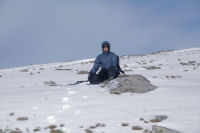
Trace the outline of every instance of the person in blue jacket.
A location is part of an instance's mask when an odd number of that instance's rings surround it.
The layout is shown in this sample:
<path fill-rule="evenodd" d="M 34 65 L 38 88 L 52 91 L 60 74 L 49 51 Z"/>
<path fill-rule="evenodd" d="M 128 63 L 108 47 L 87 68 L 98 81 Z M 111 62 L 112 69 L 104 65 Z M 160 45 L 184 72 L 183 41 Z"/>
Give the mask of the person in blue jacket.
<path fill-rule="evenodd" d="M 89 74 L 88 79 L 91 84 L 97 84 L 101 83 L 106 80 L 111 80 L 115 78 L 119 75 L 120 71 L 120 68 L 118 68 L 118 57 L 115 53 L 111 52 L 110 51 L 110 43 L 108 41 L 104 41 L 102 44 L 102 50 L 103 52 L 96 57 L 93 68 L 90 70 Z M 97 75 L 96 73 L 101 66 L 101 69 Z"/>

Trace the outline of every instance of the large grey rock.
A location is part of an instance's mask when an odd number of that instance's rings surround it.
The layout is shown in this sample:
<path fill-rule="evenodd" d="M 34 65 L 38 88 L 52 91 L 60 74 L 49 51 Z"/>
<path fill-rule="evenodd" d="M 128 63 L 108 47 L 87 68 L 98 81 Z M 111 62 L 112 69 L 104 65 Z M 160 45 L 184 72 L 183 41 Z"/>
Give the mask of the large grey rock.
<path fill-rule="evenodd" d="M 170 129 L 165 127 L 154 125 L 153 124 L 152 129 L 153 133 L 182 133 L 180 132 L 179 132 L 175 130 Z"/>
<path fill-rule="evenodd" d="M 105 85 L 105 87 L 110 89 L 110 93 L 113 94 L 119 94 L 128 92 L 137 93 L 145 93 L 151 91 L 152 91 L 157 88 L 157 87 L 151 84 L 149 80 L 147 80 L 144 76 L 138 75 L 122 75 L 124 76 L 119 76 L 119 77 L 109 82 Z"/>

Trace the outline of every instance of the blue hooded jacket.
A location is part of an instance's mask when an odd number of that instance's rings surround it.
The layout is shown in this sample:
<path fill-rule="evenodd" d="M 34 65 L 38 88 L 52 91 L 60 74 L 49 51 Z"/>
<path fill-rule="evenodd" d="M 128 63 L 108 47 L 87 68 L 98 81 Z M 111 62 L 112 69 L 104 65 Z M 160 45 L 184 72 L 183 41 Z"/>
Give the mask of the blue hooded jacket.
<path fill-rule="evenodd" d="M 119 68 L 117 67 L 118 59 L 117 55 L 115 53 L 111 52 L 110 51 L 110 43 L 106 41 L 102 43 L 102 50 L 103 52 L 97 56 L 97 58 L 95 60 L 94 65 L 90 72 L 96 74 L 96 73 L 100 67 L 106 69 L 107 69 L 112 66 L 114 67 L 117 72 L 119 72 Z M 104 52 L 103 47 L 104 44 L 107 44 L 109 49 L 108 52 Z"/>

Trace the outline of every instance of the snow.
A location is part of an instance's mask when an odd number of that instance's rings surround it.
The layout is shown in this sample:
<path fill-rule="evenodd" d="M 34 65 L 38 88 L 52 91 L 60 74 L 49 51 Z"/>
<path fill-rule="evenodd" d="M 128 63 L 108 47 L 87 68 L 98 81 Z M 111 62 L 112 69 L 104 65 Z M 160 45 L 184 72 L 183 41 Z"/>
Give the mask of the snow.
<path fill-rule="evenodd" d="M 146 129 L 150 130 L 152 125 L 158 125 L 177 130 L 183 133 L 200 133 L 200 56 L 200 47 L 193 48 L 140 56 L 125 56 L 121 57 L 120 62 L 122 68 L 128 74 L 139 74 L 144 76 L 159 88 L 151 92 L 140 94 L 133 94 L 129 93 L 118 95 L 109 94 L 109 88 L 101 88 L 100 85 L 87 85 L 87 83 L 82 83 L 78 85 L 66 85 L 80 80 L 87 80 L 87 74 L 77 74 L 78 71 L 88 71 L 92 68 L 94 59 L 89 59 L 71 62 L 43 64 L 39 65 L 32 65 L 7 69 L 0 69 L 0 100 L 0 130 L 20 128 L 25 133 L 29 129 L 31 133 L 35 128 L 40 127 L 42 133 L 49 133 L 49 129 L 44 129 L 53 123 L 59 127 L 56 128 L 68 133 L 85 133 L 85 129 L 98 123 L 106 124 L 104 127 L 98 127 L 92 130 L 98 133 L 104 132 L 107 133 L 129 133 L 133 132 L 131 126 L 139 125 L 144 129 L 135 132 L 142 133 Z M 169 118 L 158 123 L 153 123 L 149 121 L 157 115 L 165 115 Z M 44 84 L 44 82 L 54 81 L 59 86 L 49 86 Z M 154 66 L 161 67 L 161 69 L 148 70 L 144 67 Z M 18 121 L 17 118 L 27 116 L 29 119 L 25 121 Z M 185 65 L 179 64 L 182 62 L 188 63 L 188 61 L 197 61 L 193 64 Z M 129 126 L 125 127 L 121 126 L 122 123 L 129 123 Z M 139 119 L 142 118 L 149 123 L 145 123 Z M 64 128 L 58 125 L 65 124 Z M 64 70 L 55 70 L 59 68 Z M 14 115 L 9 114 L 14 113 Z"/>

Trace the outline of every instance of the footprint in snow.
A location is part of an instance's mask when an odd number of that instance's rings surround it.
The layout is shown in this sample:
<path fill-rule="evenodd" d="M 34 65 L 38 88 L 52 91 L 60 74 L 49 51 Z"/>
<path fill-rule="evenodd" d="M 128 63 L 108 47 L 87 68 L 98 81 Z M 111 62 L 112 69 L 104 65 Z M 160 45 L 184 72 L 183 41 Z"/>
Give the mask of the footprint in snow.
<path fill-rule="evenodd" d="M 56 123 L 56 121 L 55 116 L 48 116 L 47 119 L 48 122 L 52 124 L 55 123 Z"/>
<path fill-rule="evenodd" d="M 32 110 L 38 110 L 38 107 L 32 107 Z"/>
<path fill-rule="evenodd" d="M 89 97 L 87 96 L 83 96 L 83 99 L 87 99 Z"/>
<path fill-rule="evenodd" d="M 62 102 L 67 103 L 70 99 L 67 97 L 63 97 L 62 100 Z"/>
<path fill-rule="evenodd" d="M 71 108 L 71 105 L 67 104 L 63 105 L 62 104 L 62 108 L 63 112 L 65 110 L 67 110 Z"/>
<path fill-rule="evenodd" d="M 75 114 L 78 115 L 82 112 L 80 111 L 75 111 Z"/>
<path fill-rule="evenodd" d="M 72 90 L 72 88 L 66 88 L 66 91 L 68 91 Z"/>
<path fill-rule="evenodd" d="M 68 91 L 68 95 L 72 95 L 76 93 L 75 91 Z"/>

